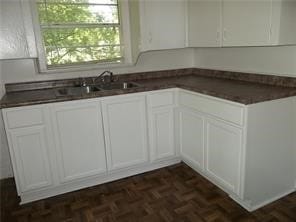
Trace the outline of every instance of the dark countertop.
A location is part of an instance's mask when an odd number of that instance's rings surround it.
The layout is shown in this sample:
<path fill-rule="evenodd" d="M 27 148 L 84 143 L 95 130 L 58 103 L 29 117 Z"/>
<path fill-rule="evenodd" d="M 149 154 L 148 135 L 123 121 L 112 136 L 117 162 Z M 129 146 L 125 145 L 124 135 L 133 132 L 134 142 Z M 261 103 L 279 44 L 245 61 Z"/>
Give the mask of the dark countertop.
<path fill-rule="evenodd" d="M 74 100 L 91 98 L 108 96 L 125 94 L 138 92 L 142 92 L 163 89 L 174 88 L 176 87 L 211 96 L 236 102 L 247 105 L 261 102 L 283 98 L 292 96 L 296 96 L 296 87 L 287 87 L 253 82 L 230 79 L 205 76 L 196 74 L 190 74 L 186 74 L 161 77 L 159 74 L 156 78 L 139 78 L 134 80 L 129 77 L 128 81 L 132 81 L 141 84 L 141 87 L 122 90 L 112 90 L 100 91 L 89 94 L 83 94 L 72 96 L 61 97 L 56 95 L 55 90 L 58 88 L 53 88 L 21 91 L 9 92 L 5 95 L 0 102 L 0 108 L 5 108 L 48 103 Z"/>

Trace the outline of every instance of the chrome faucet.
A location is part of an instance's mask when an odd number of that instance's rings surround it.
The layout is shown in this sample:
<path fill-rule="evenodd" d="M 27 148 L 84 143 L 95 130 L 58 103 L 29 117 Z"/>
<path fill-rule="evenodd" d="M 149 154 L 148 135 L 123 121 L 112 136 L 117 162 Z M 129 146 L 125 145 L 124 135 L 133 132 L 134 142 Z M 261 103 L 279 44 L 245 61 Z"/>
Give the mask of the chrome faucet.
<path fill-rule="evenodd" d="M 105 71 L 103 72 L 97 77 L 93 78 L 93 83 L 94 85 L 99 78 L 103 84 L 109 84 L 114 81 L 114 76 L 113 72 L 109 71 Z"/>

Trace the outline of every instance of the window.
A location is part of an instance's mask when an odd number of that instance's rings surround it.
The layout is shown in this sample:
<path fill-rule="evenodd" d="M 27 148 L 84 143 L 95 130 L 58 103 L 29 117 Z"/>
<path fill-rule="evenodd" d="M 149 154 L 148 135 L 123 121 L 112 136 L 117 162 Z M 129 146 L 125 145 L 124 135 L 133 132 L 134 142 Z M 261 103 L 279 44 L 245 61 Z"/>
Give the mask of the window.
<path fill-rule="evenodd" d="M 45 66 L 47 70 L 78 65 L 94 63 L 95 64 L 116 64 L 121 63 L 125 60 L 124 46 L 121 17 L 121 11 L 117 0 L 36 0 L 36 8 L 39 25 L 40 40 L 42 49 L 39 50 L 39 55 L 41 62 L 40 66 Z"/>

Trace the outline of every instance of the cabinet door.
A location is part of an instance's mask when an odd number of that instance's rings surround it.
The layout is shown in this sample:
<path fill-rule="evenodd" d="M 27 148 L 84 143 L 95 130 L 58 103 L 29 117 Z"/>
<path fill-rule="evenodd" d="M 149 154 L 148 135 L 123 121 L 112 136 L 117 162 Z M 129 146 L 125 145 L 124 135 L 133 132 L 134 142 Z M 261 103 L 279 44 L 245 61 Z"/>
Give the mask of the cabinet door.
<path fill-rule="evenodd" d="M 185 1 L 175 0 L 165 0 L 157 1 L 145 0 L 140 1 L 141 33 L 142 42 L 141 47 L 143 51 L 148 50 L 171 49 L 176 48 L 185 48 Z"/>
<path fill-rule="evenodd" d="M 221 46 L 221 42 L 222 38 L 221 32 L 222 28 L 221 29 L 222 21 L 221 15 L 222 9 L 222 0 L 216 0 L 212 1 L 204 0 L 188 0 L 187 10 L 188 12 L 188 47 L 216 47 Z"/>
<path fill-rule="evenodd" d="M 214 120 L 208 120 L 206 123 L 206 173 L 216 182 L 227 190 L 238 194 L 239 190 L 240 169 L 240 165 L 242 145 L 242 130 L 222 122 Z"/>
<path fill-rule="evenodd" d="M 150 115 L 150 134 L 151 156 L 151 160 L 157 160 L 161 159 L 175 156 L 174 133 L 174 112 L 173 107 L 167 107 L 169 108 L 152 109 Z"/>
<path fill-rule="evenodd" d="M 53 184 L 52 176 L 50 169 L 50 164 L 48 149 L 48 140 L 46 132 L 45 126 L 41 125 L 39 126 L 35 126 L 10 130 L 9 133 L 11 140 L 12 148 L 15 159 L 16 170 L 20 185 L 21 192 L 31 191 L 31 190 L 48 187 Z"/>
<path fill-rule="evenodd" d="M 223 2 L 223 46 L 253 46 L 268 45 L 270 44 L 271 10 L 272 5 L 271 0 L 250 1 L 248 0 L 227 0 Z"/>
<path fill-rule="evenodd" d="M 110 98 L 102 101 L 104 128 L 106 142 L 106 146 L 108 166 L 110 170 L 127 167 L 146 162 L 148 160 L 147 147 L 147 124 L 146 115 L 145 96 L 121 96 Z"/>
<path fill-rule="evenodd" d="M 273 45 L 295 45 L 296 43 L 296 1 L 294 0 L 272 0 L 272 24 L 271 41 Z"/>
<path fill-rule="evenodd" d="M 101 112 L 99 103 L 93 102 L 86 102 L 78 101 L 80 102 L 57 104 L 53 110 L 53 119 L 55 130 L 55 135 L 57 146 L 57 159 L 58 157 L 60 176 L 61 182 L 66 182 L 85 177 L 97 175 L 106 171 L 106 163 L 105 150 Z"/>
<path fill-rule="evenodd" d="M 179 113 L 179 124 L 180 130 L 179 128 L 180 138 L 180 153 L 183 159 L 188 162 L 195 168 L 202 170 L 204 169 L 204 117 L 197 113 L 190 110 L 185 109 L 181 109 Z"/>

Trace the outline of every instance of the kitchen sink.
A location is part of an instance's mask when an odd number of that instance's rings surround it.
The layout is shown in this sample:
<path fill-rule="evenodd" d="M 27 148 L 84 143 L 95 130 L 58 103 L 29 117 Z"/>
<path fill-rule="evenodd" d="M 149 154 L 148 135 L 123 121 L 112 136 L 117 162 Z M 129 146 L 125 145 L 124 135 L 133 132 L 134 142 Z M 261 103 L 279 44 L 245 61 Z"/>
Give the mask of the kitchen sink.
<path fill-rule="evenodd" d="M 115 82 L 107 84 L 101 85 L 93 85 L 81 86 L 71 87 L 59 88 L 55 90 L 55 93 L 57 97 L 70 96 L 75 96 L 85 94 L 89 94 L 94 93 L 99 91 L 112 90 L 121 90 L 139 87 L 140 85 L 136 83 L 132 82 Z"/>

